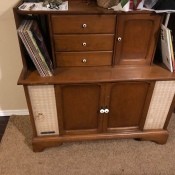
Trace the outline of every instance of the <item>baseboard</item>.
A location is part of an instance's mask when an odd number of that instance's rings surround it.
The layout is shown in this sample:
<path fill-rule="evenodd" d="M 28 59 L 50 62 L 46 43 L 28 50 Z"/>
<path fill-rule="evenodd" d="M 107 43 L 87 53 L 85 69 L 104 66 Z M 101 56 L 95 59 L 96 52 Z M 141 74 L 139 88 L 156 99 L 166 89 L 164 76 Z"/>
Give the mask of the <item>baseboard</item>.
<path fill-rule="evenodd" d="M 28 109 L 20 109 L 18 110 L 0 110 L 0 118 L 1 116 L 5 116 L 18 115 L 29 115 L 29 113 Z"/>

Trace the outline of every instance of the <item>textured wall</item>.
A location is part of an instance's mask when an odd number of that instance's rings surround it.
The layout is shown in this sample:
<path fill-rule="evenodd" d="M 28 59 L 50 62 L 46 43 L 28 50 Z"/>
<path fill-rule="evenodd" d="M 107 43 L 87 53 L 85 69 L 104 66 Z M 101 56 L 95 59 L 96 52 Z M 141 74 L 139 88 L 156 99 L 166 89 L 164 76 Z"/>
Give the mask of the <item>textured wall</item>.
<path fill-rule="evenodd" d="M 26 109 L 26 103 L 24 93 L 22 86 L 17 86 L 17 81 L 22 68 L 22 62 L 20 57 L 19 46 L 18 44 L 16 32 L 14 19 L 12 7 L 19 1 L 17 0 L 11 0 L 3 1 L 1 0 L 0 3 L 0 112 L 6 110 L 17 110 Z"/>

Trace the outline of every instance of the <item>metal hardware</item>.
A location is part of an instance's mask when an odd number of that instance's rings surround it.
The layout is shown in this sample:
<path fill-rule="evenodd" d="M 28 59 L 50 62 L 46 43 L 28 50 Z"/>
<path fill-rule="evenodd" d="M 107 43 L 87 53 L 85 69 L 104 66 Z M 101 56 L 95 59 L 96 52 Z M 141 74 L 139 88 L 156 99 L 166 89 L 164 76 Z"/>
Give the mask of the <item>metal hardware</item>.
<path fill-rule="evenodd" d="M 43 131 L 45 132 L 40 132 L 40 134 L 55 134 L 55 131 Z"/>
<path fill-rule="evenodd" d="M 119 43 L 122 39 L 121 37 L 118 37 L 118 38 Z"/>
<path fill-rule="evenodd" d="M 82 59 L 82 62 L 85 63 L 88 61 L 86 59 Z"/>
<path fill-rule="evenodd" d="M 82 45 L 85 46 L 87 45 L 86 42 L 83 42 Z"/>
<path fill-rule="evenodd" d="M 105 111 L 104 109 L 100 109 L 100 112 L 101 114 L 106 112 Z"/>
<path fill-rule="evenodd" d="M 105 113 L 109 113 L 109 109 L 105 109 L 104 111 Z"/>
<path fill-rule="evenodd" d="M 82 27 L 85 28 L 87 27 L 87 24 L 83 24 Z"/>

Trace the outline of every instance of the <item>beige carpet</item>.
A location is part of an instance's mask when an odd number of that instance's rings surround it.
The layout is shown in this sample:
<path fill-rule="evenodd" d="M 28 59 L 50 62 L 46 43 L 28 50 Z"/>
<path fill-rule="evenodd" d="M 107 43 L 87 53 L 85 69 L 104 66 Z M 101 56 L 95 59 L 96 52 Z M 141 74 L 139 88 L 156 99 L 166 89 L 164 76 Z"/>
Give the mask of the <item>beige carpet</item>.
<path fill-rule="evenodd" d="M 120 175 L 124 174 L 129 175 L 175 175 L 175 113 L 172 117 L 169 127 L 170 136 L 166 145 L 159 145 L 152 142 L 146 141 L 139 142 L 132 139 L 120 140 L 113 140 L 86 142 L 66 143 L 59 147 L 46 149 L 44 152 L 38 153 L 33 153 L 31 147 L 31 128 L 29 120 L 29 117 L 17 116 L 11 117 L 0 147 L 0 175 Z"/>

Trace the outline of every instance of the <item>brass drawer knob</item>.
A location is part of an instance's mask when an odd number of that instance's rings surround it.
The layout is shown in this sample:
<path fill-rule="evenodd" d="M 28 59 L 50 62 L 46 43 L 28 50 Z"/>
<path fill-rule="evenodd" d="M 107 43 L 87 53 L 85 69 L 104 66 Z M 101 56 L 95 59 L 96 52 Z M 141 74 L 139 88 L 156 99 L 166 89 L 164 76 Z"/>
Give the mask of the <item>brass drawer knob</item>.
<path fill-rule="evenodd" d="M 87 45 L 86 42 L 83 42 L 82 45 L 85 46 Z"/>
<path fill-rule="evenodd" d="M 82 59 L 82 62 L 85 63 L 87 62 L 87 59 Z"/>
<path fill-rule="evenodd" d="M 87 24 L 83 24 L 82 27 L 85 28 L 87 27 Z"/>

